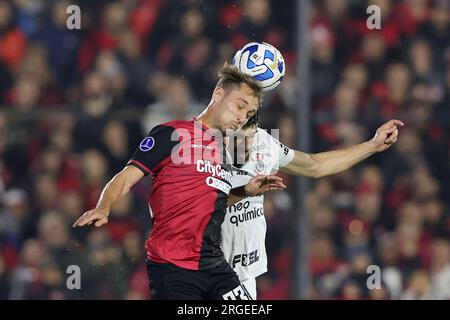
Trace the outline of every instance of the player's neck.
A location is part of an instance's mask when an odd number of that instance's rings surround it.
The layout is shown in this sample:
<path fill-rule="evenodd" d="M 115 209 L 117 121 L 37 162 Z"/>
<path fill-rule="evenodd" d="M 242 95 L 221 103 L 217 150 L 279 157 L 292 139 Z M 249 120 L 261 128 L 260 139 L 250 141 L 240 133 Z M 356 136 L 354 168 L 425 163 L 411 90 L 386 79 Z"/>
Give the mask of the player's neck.
<path fill-rule="evenodd" d="M 196 120 L 209 129 L 217 129 L 213 121 L 211 102 L 206 109 L 197 117 L 196 116 Z"/>
<path fill-rule="evenodd" d="M 204 126 L 209 129 L 215 129 L 213 123 L 212 125 L 210 117 L 204 116 L 200 116 L 195 119 L 202 124 Z"/>

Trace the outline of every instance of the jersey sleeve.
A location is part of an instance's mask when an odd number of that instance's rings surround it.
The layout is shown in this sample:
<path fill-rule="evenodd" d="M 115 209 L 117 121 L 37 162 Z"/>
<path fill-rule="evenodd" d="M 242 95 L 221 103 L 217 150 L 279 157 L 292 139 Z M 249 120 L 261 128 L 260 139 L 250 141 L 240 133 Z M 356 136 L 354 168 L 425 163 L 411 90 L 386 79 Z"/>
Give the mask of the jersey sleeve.
<path fill-rule="evenodd" d="M 294 150 L 291 149 L 280 142 L 276 139 L 272 137 L 273 147 L 275 149 L 278 156 L 277 158 L 278 160 L 278 165 L 281 169 L 281 167 L 285 167 L 287 165 L 293 160 L 294 156 Z"/>
<path fill-rule="evenodd" d="M 171 156 L 172 151 L 179 142 L 179 139 L 173 127 L 164 125 L 160 125 L 153 128 L 141 142 L 128 162 L 127 165 L 132 165 L 138 168 L 146 175 L 152 173 L 160 166 L 164 163 L 167 158 Z"/>
<path fill-rule="evenodd" d="M 252 177 L 251 174 L 244 170 L 243 170 L 238 169 L 233 171 L 233 179 L 232 188 L 237 188 L 246 185 Z"/>

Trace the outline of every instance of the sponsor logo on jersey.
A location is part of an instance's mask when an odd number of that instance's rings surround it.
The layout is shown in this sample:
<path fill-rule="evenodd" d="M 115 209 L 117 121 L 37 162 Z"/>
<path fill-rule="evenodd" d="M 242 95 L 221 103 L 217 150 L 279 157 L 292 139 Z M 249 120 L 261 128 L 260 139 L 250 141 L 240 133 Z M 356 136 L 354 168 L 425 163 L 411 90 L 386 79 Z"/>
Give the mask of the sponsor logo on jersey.
<path fill-rule="evenodd" d="M 212 150 L 213 148 L 212 146 L 208 146 L 195 144 L 192 144 L 191 147 L 193 149 L 203 149 Z"/>
<path fill-rule="evenodd" d="M 147 137 L 143 139 L 139 147 L 141 151 L 145 152 L 149 151 L 154 147 L 155 143 L 155 141 L 153 137 Z"/>
<path fill-rule="evenodd" d="M 230 192 L 233 179 L 233 175 L 231 171 L 223 169 L 222 165 L 218 164 L 214 164 L 209 161 L 202 160 L 198 160 L 196 164 L 196 168 L 198 172 L 211 174 L 212 176 L 207 177 L 205 181 L 207 185 L 217 189 L 227 194 Z"/>
<path fill-rule="evenodd" d="M 255 219 L 263 216 L 264 214 L 263 207 L 255 207 L 254 206 L 252 210 L 248 210 L 250 206 L 250 201 L 243 202 L 239 202 L 229 207 L 228 210 L 231 213 L 238 213 L 232 215 L 229 219 L 230 223 L 231 223 L 237 227 L 240 225 L 238 224 Z"/>
<path fill-rule="evenodd" d="M 241 202 L 243 201 L 241 201 L 229 207 L 228 210 L 231 213 L 241 212 L 240 211 L 248 209 L 250 205 L 250 201 Z"/>
<path fill-rule="evenodd" d="M 209 161 L 202 160 L 198 160 L 196 164 L 196 168 L 198 172 L 203 173 L 207 173 L 212 174 L 213 177 L 221 178 L 221 179 L 226 181 L 230 183 L 231 184 L 233 180 L 233 175 L 231 171 L 228 171 L 222 168 L 222 165 L 218 164 L 213 164 Z"/>
<path fill-rule="evenodd" d="M 258 174 L 262 174 L 265 172 L 266 166 L 264 162 L 263 163 L 264 155 L 258 152 L 256 154 L 256 161 L 255 168 Z"/>
<path fill-rule="evenodd" d="M 264 149 L 266 145 L 264 144 L 266 143 L 261 143 L 263 144 L 254 145 L 251 147 L 251 151 L 253 152 L 257 152 Z"/>
<path fill-rule="evenodd" d="M 223 181 L 216 178 L 210 176 L 206 178 L 206 183 L 207 185 L 215 188 L 222 191 L 228 195 L 231 189 L 231 185 Z"/>
<path fill-rule="evenodd" d="M 265 172 L 266 166 L 263 161 L 257 161 L 255 167 L 256 170 L 258 174 L 263 174 Z"/>
<path fill-rule="evenodd" d="M 259 261 L 260 256 L 259 258 L 258 250 L 256 250 L 249 253 L 239 254 L 233 256 L 232 263 L 232 268 L 235 268 L 236 265 L 239 264 L 243 266 L 249 266 Z"/>

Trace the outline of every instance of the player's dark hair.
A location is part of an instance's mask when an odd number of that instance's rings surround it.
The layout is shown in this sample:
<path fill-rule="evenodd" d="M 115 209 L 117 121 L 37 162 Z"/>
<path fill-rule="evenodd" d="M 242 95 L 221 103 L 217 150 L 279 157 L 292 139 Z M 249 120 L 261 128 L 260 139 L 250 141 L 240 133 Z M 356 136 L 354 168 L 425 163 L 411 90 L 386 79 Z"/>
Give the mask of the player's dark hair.
<path fill-rule="evenodd" d="M 253 91 L 255 96 L 261 104 L 262 98 L 262 88 L 257 80 L 256 80 L 251 76 L 242 72 L 235 66 L 231 65 L 226 62 L 219 72 L 218 76 L 219 80 L 216 86 L 222 88 L 227 91 L 235 87 L 240 87 L 241 84 L 245 84 L 249 86 Z"/>
<path fill-rule="evenodd" d="M 259 109 L 254 115 L 249 118 L 247 122 L 243 125 L 242 130 L 245 130 L 249 128 L 254 126 L 257 127 L 259 126 L 260 119 L 259 114 Z"/>

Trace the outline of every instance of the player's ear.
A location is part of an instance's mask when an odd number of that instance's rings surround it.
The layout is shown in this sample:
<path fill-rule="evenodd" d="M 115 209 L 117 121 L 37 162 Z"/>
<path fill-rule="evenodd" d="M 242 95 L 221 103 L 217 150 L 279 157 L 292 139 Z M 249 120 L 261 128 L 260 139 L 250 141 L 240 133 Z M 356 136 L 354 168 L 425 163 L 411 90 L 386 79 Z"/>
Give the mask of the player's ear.
<path fill-rule="evenodd" d="M 220 102 L 222 100 L 225 95 L 225 91 L 224 89 L 220 87 L 216 87 L 213 92 L 213 100 L 216 102 Z"/>

